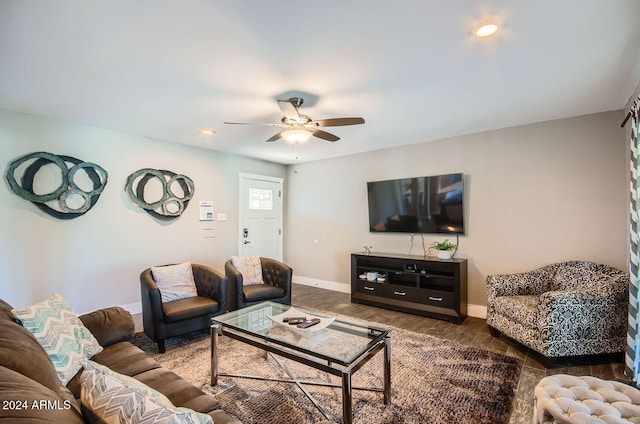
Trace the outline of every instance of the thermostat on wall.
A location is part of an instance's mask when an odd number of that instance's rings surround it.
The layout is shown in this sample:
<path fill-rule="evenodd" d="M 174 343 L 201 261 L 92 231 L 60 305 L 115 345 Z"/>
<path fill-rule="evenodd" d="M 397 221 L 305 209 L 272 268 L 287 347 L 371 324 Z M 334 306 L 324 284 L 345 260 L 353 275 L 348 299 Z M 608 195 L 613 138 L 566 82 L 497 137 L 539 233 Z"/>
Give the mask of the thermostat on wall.
<path fill-rule="evenodd" d="M 199 215 L 200 221 L 213 221 L 214 217 L 213 205 L 213 201 L 212 201 L 203 200 L 199 201 L 199 208 L 200 213 Z"/>

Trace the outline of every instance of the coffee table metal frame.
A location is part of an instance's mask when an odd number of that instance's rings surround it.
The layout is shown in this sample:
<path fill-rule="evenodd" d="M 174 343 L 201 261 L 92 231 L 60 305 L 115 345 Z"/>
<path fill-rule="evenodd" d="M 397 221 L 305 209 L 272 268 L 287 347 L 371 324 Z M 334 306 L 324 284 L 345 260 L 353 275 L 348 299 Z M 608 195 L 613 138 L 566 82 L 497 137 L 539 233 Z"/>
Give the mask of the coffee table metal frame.
<path fill-rule="evenodd" d="M 378 339 L 351 361 L 340 363 L 334 359 L 273 340 L 269 340 L 265 337 L 249 330 L 243 330 L 227 326 L 222 322 L 216 320 L 225 318 L 223 314 L 212 318 L 211 333 L 211 386 L 217 385 L 219 376 L 242 378 L 247 378 L 288 383 L 295 383 L 323 415 L 327 419 L 331 421 L 330 415 L 313 397 L 303 385 L 313 385 L 342 388 L 343 418 L 343 424 L 352 424 L 353 417 L 352 410 L 352 390 L 367 390 L 383 393 L 383 400 L 385 405 L 390 403 L 391 397 L 391 344 L 388 330 L 369 327 L 370 337 Z M 263 350 L 271 356 L 286 373 L 291 379 L 273 378 L 249 375 L 220 373 L 218 369 L 219 359 L 219 335 L 224 335 Z M 352 375 L 380 351 L 383 350 L 383 388 L 352 387 Z M 276 356 L 283 357 L 341 378 L 341 384 L 303 380 L 298 380 Z M 348 324 L 358 324 L 341 321 Z"/>

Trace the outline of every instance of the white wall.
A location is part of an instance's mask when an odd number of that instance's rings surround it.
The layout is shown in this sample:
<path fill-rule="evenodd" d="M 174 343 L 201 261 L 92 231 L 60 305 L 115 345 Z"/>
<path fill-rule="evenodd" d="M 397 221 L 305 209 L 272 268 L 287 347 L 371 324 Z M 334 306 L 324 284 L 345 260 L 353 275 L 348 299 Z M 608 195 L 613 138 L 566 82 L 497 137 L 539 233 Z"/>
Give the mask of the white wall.
<path fill-rule="evenodd" d="M 279 177 L 285 177 L 285 166 L 81 125 L 77 125 L 30 115 L 0 110 L 0 161 L 3 165 L 3 185 L 0 189 L 0 297 L 14 306 L 24 306 L 44 299 L 54 292 L 61 292 L 78 314 L 106 306 L 135 304 L 140 302 L 139 273 L 149 266 L 184 261 L 208 264 L 224 273 L 224 262 L 233 254 L 237 254 L 238 206 L 238 173 L 243 172 Z M 108 183 L 96 205 L 83 216 L 70 220 L 58 220 L 42 212 L 29 202 L 12 193 L 4 177 L 9 163 L 19 157 L 37 151 L 72 156 L 82 160 L 97 163 L 109 172 Z M 160 222 L 130 203 L 124 191 L 125 181 L 130 173 L 145 167 L 168 170 L 191 177 L 195 184 L 195 196 L 181 217 L 170 223 Z M 199 222 L 198 200 L 213 200 L 215 211 L 227 213 L 227 222 Z M 204 238 L 204 228 L 214 227 L 214 238 Z"/>
<path fill-rule="evenodd" d="M 368 229 L 366 181 L 459 172 L 465 173 L 465 205 L 466 235 L 461 237 L 457 257 L 469 259 L 469 302 L 473 311 L 482 311 L 486 301 L 485 277 L 490 274 L 525 271 L 550 263 L 572 259 L 599 261 L 626 270 L 627 176 L 625 169 L 626 133 L 619 127 L 623 117 L 622 110 L 499 130 L 298 165 L 298 174 L 288 169 L 286 258 L 300 280 L 308 283 L 346 288 L 350 283 L 350 253 L 362 251 L 364 244 L 372 244 L 374 252 L 406 253 L 409 243 L 409 235 L 371 234 Z M 421 240 L 416 236 L 412 253 L 422 254 Z M 427 235 L 424 240 L 427 245 L 447 237 Z"/>

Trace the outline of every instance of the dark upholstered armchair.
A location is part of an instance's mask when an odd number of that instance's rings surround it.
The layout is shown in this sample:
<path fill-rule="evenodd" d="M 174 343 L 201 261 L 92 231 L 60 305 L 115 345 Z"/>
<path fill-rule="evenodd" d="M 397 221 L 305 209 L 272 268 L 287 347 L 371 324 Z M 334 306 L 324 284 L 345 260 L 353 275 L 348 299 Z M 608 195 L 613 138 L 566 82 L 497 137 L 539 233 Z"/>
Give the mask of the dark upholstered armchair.
<path fill-rule="evenodd" d="M 581 261 L 570 261 L 546 266 L 529 272 L 488 276 L 486 281 L 488 295 L 487 324 L 492 335 L 497 336 L 502 333 L 541 354 L 543 363 L 548 369 L 554 366 L 557 357 L 624 352 L 626 344 L 629 278 L 626 273 L 611 266 Z"/>
<path fill-rule="evenodd" d="M 157 343 L 160 353 L 165 353 L 165 339 L 210 327 L 210 318 L 227 312 L 227 278 L 219 272 L 207 266 L 198 264 L 191 264 L 197 292 L 197 296 L 162 303 L 160 291 L 154 280 L 151 268 L 144 270 L 140 275 L 142 309 L 144 330 L 145 334 Z"/>
<path fill-rule="evenodd" d="M 260 260 L 264 284 L 251 285 L 247 286 L 243 285 L 243 276 L 230 260 L 225 263 L 225 273 L 229 283 L 228 298 L 228 309 L 231 311 L 264 301 L 271 301 L 284 304 L 291 305 L 292 268 L 274 259 L 260 257 Z"/>

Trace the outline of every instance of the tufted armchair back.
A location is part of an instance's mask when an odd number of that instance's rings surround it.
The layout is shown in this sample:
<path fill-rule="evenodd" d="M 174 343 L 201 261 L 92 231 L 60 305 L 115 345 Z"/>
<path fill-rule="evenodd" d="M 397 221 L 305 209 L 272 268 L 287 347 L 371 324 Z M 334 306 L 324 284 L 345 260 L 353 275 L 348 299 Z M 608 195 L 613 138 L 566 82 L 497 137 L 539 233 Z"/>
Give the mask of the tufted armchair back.
<path fill-rule="evenodd" d="M 264 284 L 245 286 L 243 283 L 243 276 L 230 259 L 225 264 L 225 274 L 228 280 L 229 286 L 227 307 L 231 311 L 264 301 L 271 301 L 291 305 L 292 276 L 293 272 L 292 268 L 285 264 L 274 259 L 264 257 L 260 257 L 262 276 Z"/>
<path fill-rule="evenodd" d="M 157 343 L 159 352 L 164 354 L 165 348 L 165 339 L 210 327 L 210 317 L 227 312 L 228 286 L 228 279 L 222 274 L 209 266 L 193 263 L 191 265 L 197 292 L 197 296 L 163 303 L 160 291 L 154 280 L 151 268 L 144 270 L 140 275 L 140 284 L 144 333 Z"/>
<path fill-rule="evenodd" d="M 291 268 L 283 267 L 280 262 L 270 258 L 261 258 L 261 262 L 263 281 L 268 284 L 285 288 L 291 279 Z"/>

